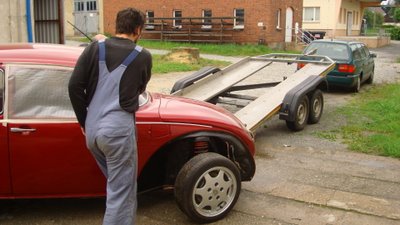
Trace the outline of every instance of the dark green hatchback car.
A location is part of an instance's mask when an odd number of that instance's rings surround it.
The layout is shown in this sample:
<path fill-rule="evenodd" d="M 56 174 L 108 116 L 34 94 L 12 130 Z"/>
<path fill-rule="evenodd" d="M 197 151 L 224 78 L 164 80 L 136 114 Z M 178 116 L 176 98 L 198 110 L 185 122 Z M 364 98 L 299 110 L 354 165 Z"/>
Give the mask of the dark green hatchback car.
<path fill-rule="evenodd" d="M 374 78 L 374 70 L 375 68 L 374 59 L 377 55 L 370 52 L 365 44 L 358 42 L 331 40 L 316 40 L 312 42 L 304 49 L 303 54 L 322 55 L 327 56 L 336 61 L 336 68 L 327 75 L 328 86 L 337 86 L 351 88 L 353 91 L 358 92 L 363 82 L 372 83 Z M 301 67 L 304 65 L 299 65 L 297 66 Z"/>

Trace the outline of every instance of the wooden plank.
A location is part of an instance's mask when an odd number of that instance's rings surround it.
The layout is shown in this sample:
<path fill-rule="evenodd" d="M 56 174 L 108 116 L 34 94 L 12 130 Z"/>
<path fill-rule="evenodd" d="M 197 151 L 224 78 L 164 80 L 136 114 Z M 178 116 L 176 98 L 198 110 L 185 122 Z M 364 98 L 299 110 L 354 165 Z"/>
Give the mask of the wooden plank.
<path fill-rule="evenodd" d="M 254 131 L 268 119 L 274 115 L 279 112 L 281 104 L 286 94 L 292 89 L 304 81 L 309 77 L 313 75 L 316 76 L 324 76 L 329 67 L 325 65 L 308 64 L 300 70 L 297 71 L 275 87 L 267 89 L 265 93 L 242 109 L 235 113 L 235 116 L 239 118 L 246 126 L 249 130 Z"/>
<path fill-rule="evenodd" d="M 181 90 L 173 94 L 180 96 L 205 101 L 209 100 L 228 89 L 232 86 L 238 83 L 244 79 L 252 75 L 270 64 L 270 62 L 253 60 L 250 60 L 250 58 L 246 58 L 230 66 L 219 72 L 206 77 L 198 81 L 192 85 Z"/>

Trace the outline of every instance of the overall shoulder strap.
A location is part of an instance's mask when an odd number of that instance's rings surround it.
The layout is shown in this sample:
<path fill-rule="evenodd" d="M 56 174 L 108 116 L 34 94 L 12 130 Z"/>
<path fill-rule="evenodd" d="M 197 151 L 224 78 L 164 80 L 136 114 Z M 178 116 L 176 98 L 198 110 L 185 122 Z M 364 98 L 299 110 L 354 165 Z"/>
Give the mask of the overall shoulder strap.
<path fill-rule="evenodd" d="M 139 54 L 141 52 L 143 48 L 141 46 L 137 45 L 136 46 L 134 50 L 133 50 L 123 62 L 122 65 L 123 65 L 127 67 Z"/>
<path fill-rule="evenodd" d="M 104 40 L 100 40 L 98 41 L 99 51 L 99 61 L 101 61 L 105 62 L 105 40 L 103 39 Z"/>

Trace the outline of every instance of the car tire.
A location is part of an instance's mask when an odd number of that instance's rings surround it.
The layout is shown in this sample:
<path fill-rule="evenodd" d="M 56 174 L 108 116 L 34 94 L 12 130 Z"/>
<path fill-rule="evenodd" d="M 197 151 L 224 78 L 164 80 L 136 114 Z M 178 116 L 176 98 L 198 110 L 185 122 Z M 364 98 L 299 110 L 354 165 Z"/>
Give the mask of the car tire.
<path fill-rule="evenodd" d="M 370 76 L 366 81 L 367 84 L 372 84 L 374 79 L 374 69 L 373 69 L 370 75 Z"/>
<path fill-rule="evenodd" d="M 293 121 L 286 121 L 286 124 L 288 128 L 294 131 L 298 131 L 303 130 L 308 120 L 309 112 L 309 100 L 307 96 L 305 94 L 297 103 L 295 109 L 296 114 L 295 115 L 295 120 Z"/>
<path fill-rule="evenodd" d="M 238 167 L 230 160 L 219 154 L 210 152 L 200 154 L 189 160 L 182 168 L 178 174 L 175 184 L 175 198 L 179 207 L 189 218 L 198 223 L 210 223 L 223 218 L 228 214 L 235 204 L 239 196 L 241 188 L 241 179 Z"/>
<path fill-rule="evenodd" d="M 323 111 L 324 101 L 322 91 L 318 89 L 316 89 L 312 94 L 310 98 L 310 102 L 308 122 L 310 124 L 314 124 L 318 123 L 322 115 Z"/>
<path fill-rule="evenodd" d="M 354 93 L 355 92 L 358 93 L 360 91 L 361 87 L 361 76 L 358 76 L 357 81 L 356 79 L 356 84 L 354 85 L 352 89 Z"/>

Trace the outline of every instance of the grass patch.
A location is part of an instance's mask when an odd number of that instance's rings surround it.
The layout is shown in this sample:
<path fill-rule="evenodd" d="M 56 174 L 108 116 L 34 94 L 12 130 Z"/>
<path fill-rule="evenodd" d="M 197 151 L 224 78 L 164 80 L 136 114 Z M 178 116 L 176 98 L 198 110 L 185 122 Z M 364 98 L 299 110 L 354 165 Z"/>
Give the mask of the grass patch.
<path fill-rule="evenodd" d="M 181 72 L 190 71 L 195 71 L 201 69 L 202 67 L 209 66 L 213 66 L 221 68 L 225 67 L 231 64 L 229 62 L 217 60 L 213 60 L 201 58 L 199 62 L 195 64 L 181 63 L 166 60 L 162 55 L 153 55 L 153 64 L 152 73 L 156 74 L 157 73 Z"/>
<path fill-rule="evenodd" d="M 400 57 L 398 57 L 396 61 L 398 63 L 400 63 Z"/>
<path fill-rule="evenodd" d="M 176 47 L 193 47 L 199 49 L 200 53 L 205 54 L 212 54 L 226 56 L 251 56 L 267 54 L 272 53 L 299 53 L 294 51 L 290 52 L 284 51 L 273 50 L 264 45 L 246 44 L 241 45 L 235 44 L 218 44 L 196 43 L 187 43 L 175 42 L 159 41 L 139 40 L 139 45 L 140 45 L 146 48 L 153 49 L 157 49 L 170 50 Z"/>
<path fill-rule="evenodd" d="M 347 124 L 340 129 L 340 133 L 343 139 L 348 145 L 351 150 L 367 153 L 400 158 L 400 96 L 400 84 L 388 84 L 371 89 L 366 92 L 359 94 L 351 103 L 344 107 L 337 110 L 338 114 L 345 116 Z"/>

